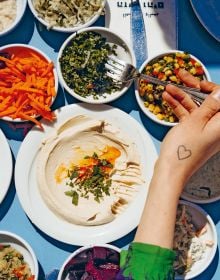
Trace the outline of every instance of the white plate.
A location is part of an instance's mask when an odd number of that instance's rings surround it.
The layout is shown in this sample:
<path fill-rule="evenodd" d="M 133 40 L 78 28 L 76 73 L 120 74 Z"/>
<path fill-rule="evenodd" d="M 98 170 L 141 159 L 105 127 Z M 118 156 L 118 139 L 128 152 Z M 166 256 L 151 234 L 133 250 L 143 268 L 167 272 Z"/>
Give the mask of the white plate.
<path fill-rule="evenodd" d="M 34 128 L 28 133 L 21 146 L 17 157 L 15 169 L 15 183 L 18 197 L 24 210 L 33 223 L 49 236 L 66 243 L 77 245 L 87 245 L 99 243 L 99 244 L 108 243 L 122 237 L 131 231 L 138 225 L 144 205 L 148 190 L 148 186 L 153 172 L 153 168 L 157 157 L 157 153 L 154 145 L 149 135 L 141 125 L 129 115 L 122 111 L 107 105 L 95 105 L 80 103 L 82 104 L 74 104 L 62 107 L 56 111 L 57 121 L 53 124 L 44 124 L 44 132 Z M 136 143 L 141 159 L 141 164 L 143 172 L 143 176 L 146 183 L 141 189 L 134 200 L 123 213 L 110 223 L 98 226 L 81 226 L 69 223 L 56 216 L 46 205 L 42 199 L 38 189 L 36 177 L 36 158 L 42 141 L 52 130 L 71 117 L 84 114 L 94 118 L 106 120 L 122 130 L 127 134 L 132 141 Z"/>
<path fill-rule="evenodd" d="M 0 205 L 3 200 L 7 192 L 10 185 L 12 173 L 12 165 L 13 167 L 12 161 L 12 157 L 10 148 L 6 138 L 2 131 L 0 129 L 0 171 L 1 169 L 0 176 Z"/>
<path fill-rule="evenodd" d="M 207 246 L 203 256 L 200 260 L 195 262 L 192 266 L 190 271 L 186 273 L 186 275 L 185 276 L 179 275 L 180 276 L 175 276 L 175 279 L 185 279 L 185 280 L 194 278 L 206 270 L 206 269 L 211 263 L 214 258 L 217 248 L 217 233 L 215 225 L 213 221 L 207 212 L 206 212 L 200 207 L 192 203 L 185 201 L 180 201 L 179 203 L 186 206 L 187 211 L 191 214 L 192 218 L 192 222 L 196 228 L 200 229 L 204 226 L 206 225 L 207 227 L 207 231 L 198 238 L 203 242 L 208 241 L 213 241 L 213 246 L 211 247 Z"/>
<path fill-rule="evenodd" d="M 194 0 L 190 0 L 193 9 L 196 15 L 200 22 L 203 26 L 209 33 L 211 35 L 218 41 L 220 42 L 220 30 L 219 26 L 220 12 L 220 1 L 218 0 L 202 1 Z"/>

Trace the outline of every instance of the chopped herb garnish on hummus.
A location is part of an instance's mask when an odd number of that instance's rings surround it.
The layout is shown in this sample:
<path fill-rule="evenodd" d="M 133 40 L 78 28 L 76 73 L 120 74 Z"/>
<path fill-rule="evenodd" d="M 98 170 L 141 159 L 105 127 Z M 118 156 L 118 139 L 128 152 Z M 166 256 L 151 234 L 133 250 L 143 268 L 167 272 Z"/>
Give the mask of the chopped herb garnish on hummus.
<path fill-rule="evenodd" d="M 72 203 L 77 206 L 78 204 L 79 196 L 88 199 L 91 194 L 93 195 L 95 201 L 99 203 L 101 198 L 103 198 L 103 195 L 110 195 L 109 188 L 111 187 L 112 181 L 110 178 L 110 173 L 113 167 L 113 166 L 108 160 L 104 159 L 100 159 L 96 153 L 91 156 L 87 156 L 83 158 L 87 159 L 91 159 L 90 164 L 83 166 L 75 166 L 72 170 L 68 170 L 68 179 L 66 184 L 72 189 L 65 192 L 66 195 L 72 197 Z"/>
<path fill-rule="evenodd" d="M 83 32 L 76 35 L 70 43 L 64 50 L 62 55 L 60 59 L 62 75 L 67 85 L 77 94 L 83 97 L 93 96 L 94 99 L 97 99 L 101 96 L 106 96 L 106 94 L 110 94 L 120 89 L 120 86 L 115 83 L 111 78 L 107 76 L 106 71 L 105 65 L 108 59 L 108 56 L 112 54 L 116 55 L 115 51 L 118 45 L 111 45 L 106 42 L 106 38 L 104 38 L 99 34 L 95 32 L 89 31 L 91 32 Z"/>

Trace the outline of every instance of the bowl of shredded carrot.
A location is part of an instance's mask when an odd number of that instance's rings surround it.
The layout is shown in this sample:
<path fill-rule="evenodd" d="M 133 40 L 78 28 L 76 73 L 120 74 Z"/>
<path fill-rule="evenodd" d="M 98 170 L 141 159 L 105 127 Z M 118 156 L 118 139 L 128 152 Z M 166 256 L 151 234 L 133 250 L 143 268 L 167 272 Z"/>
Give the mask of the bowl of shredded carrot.
<path fill-rule="evenodd" d="M 23 44 L 10 44 L 12 45 L 7 45 L 0 48 L 0 118 L 9 121 L 19 122 L 26 121 L 31 121 L 42 129 L 42 126 L 38 118 L 41 117 L 49 121 L 53 121 L 55 117 L 54 113 L 51 110 L 51 106 L 56 96 L 58 87 L 58 78 L 52 61 L 41 51 L 31 46 Z"/>

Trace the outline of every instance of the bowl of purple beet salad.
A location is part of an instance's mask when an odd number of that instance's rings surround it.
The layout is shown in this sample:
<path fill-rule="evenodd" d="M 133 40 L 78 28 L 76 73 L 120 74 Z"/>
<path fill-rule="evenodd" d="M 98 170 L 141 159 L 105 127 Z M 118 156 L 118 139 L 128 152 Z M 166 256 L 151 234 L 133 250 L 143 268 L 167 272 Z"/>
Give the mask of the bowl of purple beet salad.
<path fill-rule="evenodd" d="M 58 276 L 58 280 L 115 280 L 118 273 L 120 269 L 119 265 L 120 259 L 120 249 L 116 247 L 111 245 L 105 244 L 106 245 L 89 246 L 83 247 L 77 250 L 69 256 L 67 260 L 66 260 L 61 268 Z"/>

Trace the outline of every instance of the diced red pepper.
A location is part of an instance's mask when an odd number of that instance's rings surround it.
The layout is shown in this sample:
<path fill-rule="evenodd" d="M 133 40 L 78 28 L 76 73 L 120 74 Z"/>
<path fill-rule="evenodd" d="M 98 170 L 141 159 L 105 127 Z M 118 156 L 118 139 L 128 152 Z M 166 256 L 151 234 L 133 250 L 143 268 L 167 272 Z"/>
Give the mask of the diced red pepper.
<path fill-rule="evenodd" d="M 184 66 L 184 60 L 181 58 L 177 57 L 178 64 L 181 66 Z"/>
<path fill-rule="evenodd" d="M 195 65 L 196 62 L 197 61 L 192 58 L 190 58 L 190 63 L 191 61 L 192 65 Z"/>
<path fill-rule="evenodd" d="M 160 80 L 164 78 L 165 76 L 165 74 L 161 72 L 158 74 L 158 79 L 160 79 Z"/>
<path fill-rule="evenodd" d="M 178 68 L 173 70 L 176 76 L 177 75 L 178 75 L 180 69 Z"/>
<path fill-rule="evenodd" d="M 154 69 L 152 73 L 154 76 L 158 76 L 159 71 L 158 73 L 158 71 Z"/>
<path fill-rule="evenodd" d="M 196 67 L 196 74 L 199 75 L 203 75 L 204 73 L 204 71 L 202 67 L 200 66 L 201 67 Z"/>

